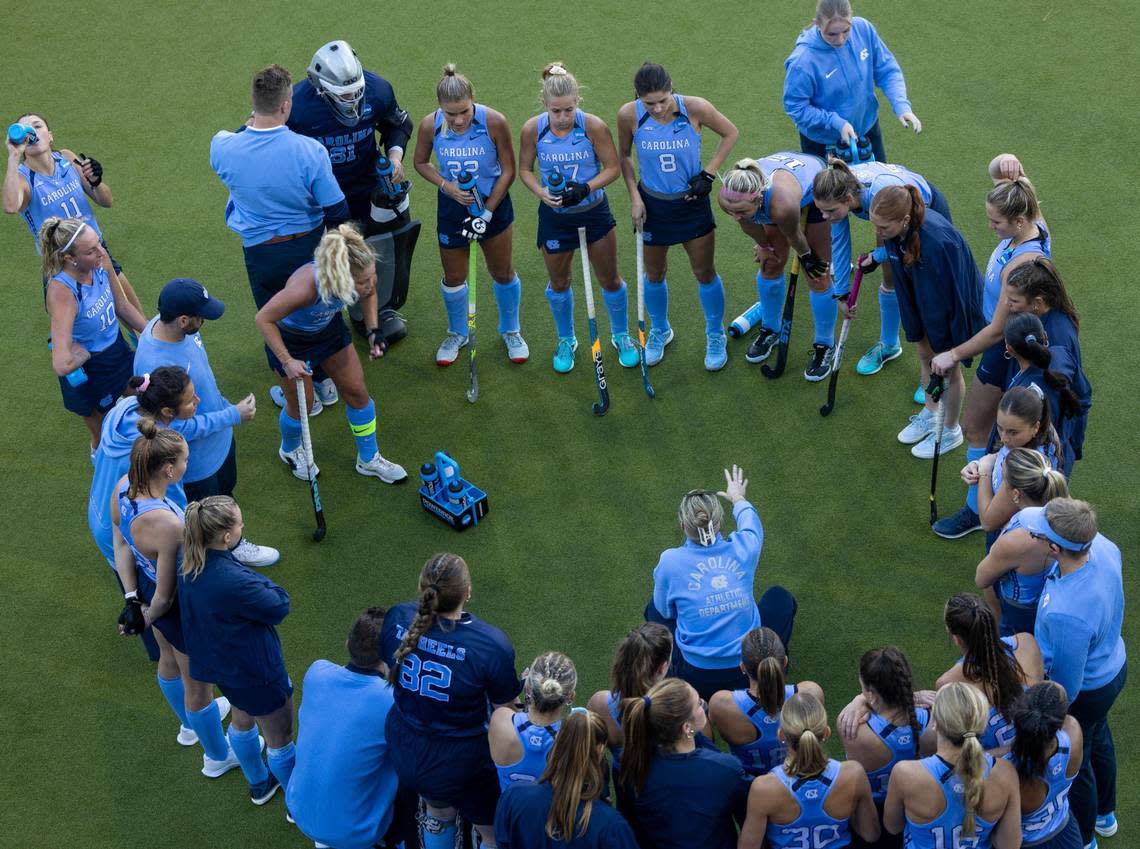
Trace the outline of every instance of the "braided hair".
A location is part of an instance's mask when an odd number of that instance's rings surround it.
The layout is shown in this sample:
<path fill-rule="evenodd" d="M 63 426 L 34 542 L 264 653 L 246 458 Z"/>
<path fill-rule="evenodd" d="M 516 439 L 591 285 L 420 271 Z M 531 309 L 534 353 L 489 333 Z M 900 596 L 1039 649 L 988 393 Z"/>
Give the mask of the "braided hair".
<path fill-rule="evenodd" d="M 777 714 L 785 704 L 785 684 L 784 663 L 786 656 L 786 650 L 778 635 L 771 628 L 761 627 L 750 630 L 743 638 L 741 644 L 742 660 L 749 678 L 757 684 L 757 700 L 764 712 L 771 716 Z"/>
<path fill-rule="evenodd" d="M 1025 674 L 1016 658 L 1007 652 L 1000 640 L 997 623 L 992 611 L 980 596 L 971 593 L 959 592 L 950 597 L 946 605 L 944 617 L 947 630 L 964 643 L 963 672 L 967 680 L 981 684 L 991 704 L 1007 719 L 1013 703 L 1021 695 L 1026 679 Z"/>
<path fill-rule="evenodd" d="M 859 676 L 864 688 L 874 690 L 885 705 L 897 710 L 906 710 L 908 722 L 912 730 L 915 756 L 918 756 L 921 731 L 917 716 L 914 696 L 912 670 L 905 655 L 898 647 L 889 646 L 865 652 L 860 661 Z"/>
<path fill-rule="evenodd" d="M 445 552 L 434 555 L 428 559 L 421 571 L 419 579 L 419 602 L 416 614 L 394 655 L 394 661 L 388 672 L 388 682 L 395 687 L 400 679 L 400 667 L 403 661 L 416 647 L 420 638 L 434 626 L 439 615 L 454 612 L 466 601 L 470 587 L 470 573 L 464 559 L 455 554 Z"/>

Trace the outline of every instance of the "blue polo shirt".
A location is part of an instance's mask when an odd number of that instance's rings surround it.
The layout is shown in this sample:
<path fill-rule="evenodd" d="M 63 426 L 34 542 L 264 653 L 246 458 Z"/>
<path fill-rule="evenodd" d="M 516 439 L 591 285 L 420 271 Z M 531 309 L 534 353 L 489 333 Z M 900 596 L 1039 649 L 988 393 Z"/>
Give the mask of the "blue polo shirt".
<path fill-rule="evenodd" d="M 256 245 L 278 236 L 309 232 L 324 222 L 323 208 L 334 206 L 344 201 L 344 195 L 334 178 L 328 151 L 317 140 L 296 134 L 285 126 L 266 129 L 245 128 L 237 132 L 221 131 L 212 138 L 210 153 L 211 166 L 230 193 L 225 212 L 226 226 L 240 235 L 244 247 Z"/>

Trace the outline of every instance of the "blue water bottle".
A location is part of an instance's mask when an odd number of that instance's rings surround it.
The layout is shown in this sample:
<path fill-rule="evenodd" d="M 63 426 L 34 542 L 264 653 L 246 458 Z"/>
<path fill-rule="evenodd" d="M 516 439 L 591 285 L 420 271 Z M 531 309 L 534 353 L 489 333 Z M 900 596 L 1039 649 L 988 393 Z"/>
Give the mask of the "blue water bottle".
<path fill-rule="evenodd" d="M 376 169 L 377 183 L 382 192 L 390 197 L 393 197 L 399 193 L 396 186 L 391 177 L 394 172 L 394 167 L 390 159 L 383 155 L 378 155 L 376 163 Z"/>
<path fill-rule="evenodd" d="M 428 495 L 434 497 L 439 488 L 439 474 L 434 463 L 427 462 L 421 466 L 420 475 L 423 486 L 426 488 Z"/>
<path fill-rule="evenodd" d="M 727 331 L 729 336 L 738 338 L 748 333 L 762 319 L 762 308 L 759 300 L 735 319 L 729 326 Z"/>
<path fill-rule="evenodd" d="M 447 498 L 449 503 L 456 508 L 461 508 L 466 505 L 465 490 L 464 485 L 458 480 L 453 480 L 448 484 L 447 491 Z"/>
<path fill-rule="evenodd" d="M 546 187 L 550 194 L 557 197 L 561 195 L 565 189 L 566 183 L 566 179 L 556 165 L 545 182 Z"/>
<path fill-rule="evenodd" d="M 475 216 L 480 216 L 484 211 L 484 204 L 483 199 L 479 191 L 475 175 L 465 170 L 457 174 L 457 182 L 460 189 L 467 192 L 471 193 L 474 198 L 474 202 L 468 205 L 467 210 L 470 215 Z"/>
<path fill-rule="evenodd" d="M 873 149 L 869 138 L 865 137 L 859 137 L 857 141 L 858 161 L 865 162 L 874 161 Z"/>
<path fill-rule="evenodd" d="M 88 377 L 83 367 L 81 366 L 66 375 L 65 378 L 72 387 L 77 387 L 87 382 Z M 50 352 L 53 346 L 49 339 L 47 346 Z"/>
<path fill-rule="evenodd" d="M 23 143 L 34 144 L 38 143 L 38 137 L 35 131 L 32 127 L 17 122 L 11 124 L 8 129 L 8 139 L 14 145 L 18 145 Z"/>

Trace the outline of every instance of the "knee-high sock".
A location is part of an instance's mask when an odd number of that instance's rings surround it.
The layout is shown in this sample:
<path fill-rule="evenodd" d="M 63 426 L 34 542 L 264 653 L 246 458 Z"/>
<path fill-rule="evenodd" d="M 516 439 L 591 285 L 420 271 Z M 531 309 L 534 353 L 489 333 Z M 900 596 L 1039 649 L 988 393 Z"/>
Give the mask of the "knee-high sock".
<path fill-rule="evenodd" d="M 573 315 L 574 299 L 572 288 L 559 292 L 555 291 L 548 283 L 546 290 L 546 297 L 550 305 L 556 328 L 556 333 L 560 338 L 571 337 L 575 336 Z"/>
<path fill-rule="evenodd" d="M 283 407 L 279 415 L 279 426 L 281 434 L 281 449 L 287 453 L 293 451 L 301 444 L 302 430 L 300 421 L 289 416 Z"/>
<path fill-rule="evenodd" d="M 185 706 L 185 694 L 183 681 L 180 675 L 173 678 L 164 678 L 159 672 L 156 676 L 159 689 L 168 704 L 178 717 L 182 725 L 187 726 L 187 721 Z"/>
<path fill-rule="evenodd" d="M 967 506 L 976 513 L 978 513 L 978 504 L 977 483 L 968 487 L 966 502 Z M 967 463 L 979 460 L 986 455 L 986 451 L 985 447 L 979 447 L 967 446 L 966 457 Z"/>
<path fill-rule="evenodd" d="M 427 813 L 420 824 L 421 837 L 424 849 L 455 849 L 457 825 L 454 819 L 449 821 L 441 820 Z"/>
<path fill-rule="evenodd" d="M 837 301 L 832 297 L 833 287 L 821 292 L 810 291 L 810 301 L 813 314 L 815 330 L 814 344 L 834 346 L 835 342 L 835 329 L 837 314 Z"/>
<path fill-rule="evenodd" d="M 783 274 L 778 279 L 771 280 L 763 278 L 758 271 L 756 279 L 758 297 L 762 310 L 762 327 L 772 331 L 778 331 L 781 325 L 781 316 L 786 286 L 786 278 Z"/>
<path fill-rule="evenodd" d="M 206 756 L 214 760 L 225 760 L 230 752 L 222 729 L 220 712 L 216 700 L 212 700 L 208 706 L 198 711 L 186 711 L 186 724 L 196 732 Z"/>
<path fill-rule="evenodd" d="M 247 781 L 250 785 L 256 785 L 266 780 L 268 776 L 268 771 L 261 755 L 261 745 L 256 724 L 245 731 L 237 731 L 231 723 L 228 733 L 229 743 L 239 761 L 240 766 Z"/>
<path fill-rule="evenodd" d="M 268 767 L 277 778 L 283 788 L 287 788 L 295 762 L 295 744 L 291 741 L 284 746 L 277 748 L 269 747 L 266 751 Z"/>
<path fill-rule="evenodd" d="M 646 310 L 649 316 L 652 329 L 666 331 L 670 329 L 668 318 L 668 288 L 667 279 L 663 278 L 659 281 L 650 280 L 647 275 L 645 283 L 644 297 Z"/>
<path fill-rule="evenodd" d="M 368 404 L 362 408 L 353 408 L 346 403 L 345 408 L 346 416 L 357 446 L 358 455 L 363 461 L 367 462 L 373 458 L 378 451 L 377 442 L 377 419 L 375 405 L 373 399 L 369 398 Z"/>
<path fill-rule="evenodd" d="M 450 287 L 441 281 L 440 288 L 448 318 L 448 331 L 463 336 L 467 336 L 467 319 L 468 287 L 467 280 L 456 286 Z"/>
<path fill-rule="evenodd" d="M 725 295 L 722 278 L 718 275 L 707 283 L 698 283 L 698 295 L 706 321 L 706 334 L 724 334 Z"/>
<path fill-rule="evenodd" d="M 611 334 L 616 335 L 628 332 L 628 293 L 625 281 L 621 279 L 619 289 L 612 291 L 603 290 L 603 298 L 610 322 Z"/>
<path fill-rule="evenodd" d="M 517 273 L 510 282 L 504 283 L 495 282 L 493 289 L 498 311 L 499 320 L 498 329 L 500 334 L 520 331 L 519 312 L 521 297 L 521 283 Z"/>
<path fill-rule="evenodd" d="M 894 290 L 886 291 L 880 287 L 878 295 L 880 312 L 881 332 L 880 340 L 884 346 L 897 348 L 900 344 L 899 333 L 901 321 L 897 296 Z"/>

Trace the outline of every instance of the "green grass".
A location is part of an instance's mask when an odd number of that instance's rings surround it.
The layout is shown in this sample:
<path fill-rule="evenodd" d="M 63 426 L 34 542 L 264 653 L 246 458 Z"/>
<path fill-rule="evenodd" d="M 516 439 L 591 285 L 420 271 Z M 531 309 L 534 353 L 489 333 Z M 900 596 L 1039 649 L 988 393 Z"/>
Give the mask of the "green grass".
<path fill-rule="evenodd" d="M 473 567 L 473 611 L 510 633 L 522 664 L 545 648 L 565 650 L 579 665 L 581 700 L 603 684 L 613 646 L 641 614 L 659 551 L 678 542 L 675 503 L 692 486 L 719 486 L 724 465 L 743 464 L 767 534 L 757 586 L 784 583 L 801 602 L 793 648 L 797 675 L 820 681 L 833 711 L 854 692 L 858 656 L 887 641 L 903 646 L 926 685 L 953 659 L 939 619 L 943 600 L 970 585 L 981 541 L 943 542 L 926 529 L 928 465 L 912 459 L 893 437 L 912 410 L 915 371 L 910 354 L 870 381 L 844 369 L 838 408 L 826 421 L 816 413 L 825 391 L 797 374 L 809 344 L 810 312 L 801 300 L 788 376 L 764 382 L 734 342 L 725 372 L 704 373 L 700 313 L 681 251 L 673 252 L 672 311 L 678 338 L 652 376 L 658 400 L 645 399 L 638 376 L 607 357 L 613 408 L 603 420 L 589 414 L 594 387 L 583 353 L 573 374 L 556 378 L 548 366 L 554 336 L 534 241 L 534 201 L 516 185 L 516 263 L 524 284 L 523 327 L 534 354 L 527 366 L 512 367 L 494 336 L 490 289 L 482 289 L 480 402 L 467 405 L 465 369 L 438 370 L 430 360 L 443 331 L 430 188 L 418 179 L 412 201 L 427 230 L 415 260 L 407 340 L 365 371 L 380 408 L 383 453 L 413 469 L 442 447 L 453 451 L 468 477 L 490 493 L 490 516 L 479 528 L 458 536 L 421 510 L 413 486 L 390 488 L 352 473 L 352 444 L 338 406 L 312 422 L 330 531 L 323 545 L 311 544 L 308 493 L 275 459 L 276 421 L 237 238 L 223 225 L 224 191 L 208 167 L 209 137 L 245 119 L 251 72 L 276 60 L 300 76 L 317 45 L 347 36 L 369 67 L 389 77 L 414 120 L 429 112 L 439 67 L 454 59 L 516 131 L 538 107 L 538 69 L 561 58 L 586 86 L 584 107 L 612 122 L 640 62 L 650 57 L 670 68 L 679 90 L 707 96 L 741 127 L 740 157 L 796 147 L 796 136 L 780 108 L 782 61 L 812 9 L 805 3 L 514 4 L 359 6 L 359 20 L 315 4 L 63 3 L 11 21 L 1 116 L 42 110 L 61 145 L 100 157 L 117 202 L 99 221 L 147 305 L 172 276 L 194 275 L 229 303 L 226 316 L 205 334 L 219 383 L 232 399 L 256 390 L 263 408 L 239 433 L 240 497 L 251 538 L 281 547 L 284 561 L 271 574 L 293 594 L 294 610 L 281 629 L 288 665 L 297 682 L 316 657 L 342 658 L 346 629 L 361 608 L 410 598 L 419 567 L 433 550 L 458 550 Z M 0 845 L 39 847 L 303 846 L 277 803 L 254 811 L 236 774 L 212 783 L 197 775 L 199 753 L 174 745 L 175 728 L 137 645 L 114 634 L 119 603 L 84 522 L 90 472 L 82 423 L 62 410 L 46 351 L 38 271 L 23 223 L 9 218 L 0 229 L 0 263 L 10 321 L 0 336 L 4 547 L 0 618 L 2 751 Z M 1130 571 L 1140 547 L 1137 455 L 1127 417 L 1136 383 L 1131 360 L 1132 122 L 1127 119 L 1138 52 L 1128 4 L 895 2 L 860 4 L 899 57 L 925 134 L 915 139 L 884 116 L 887 151 L 940 186 L 981 264 L 994 245 L 982 209 L 989 157 L 1013 149 L 1027 163 L 1056 236 L 1056 256 L 1082 313 L 1085 362 L 1096 392 L 1085 459 L 1077 468 L 1073 491 L 1097 505 L 1104 532 L 1124 549 L 1127 593 L 1140 589 Z M 1120 763 L 1121 848 L 1140 815 L 1135 784 L 1137 698 L 1127 689 L 1113 712 Z M 750 243 L 721 215 L 717 264 L 728 288 L 731 316 L 754 300 Z M 627 199 L 620 184 L 611 190 L 624 274 L 634 279 Z M 959 452 L 945 461 L 938 498 L 946 511 L 960 500 Z M 859 354 L 877 336 L 877 311 L 869 302 L 852 334 L 851 351 Z M 856 226 L 858 245 L 871 239 L 867 226 Z"/>

